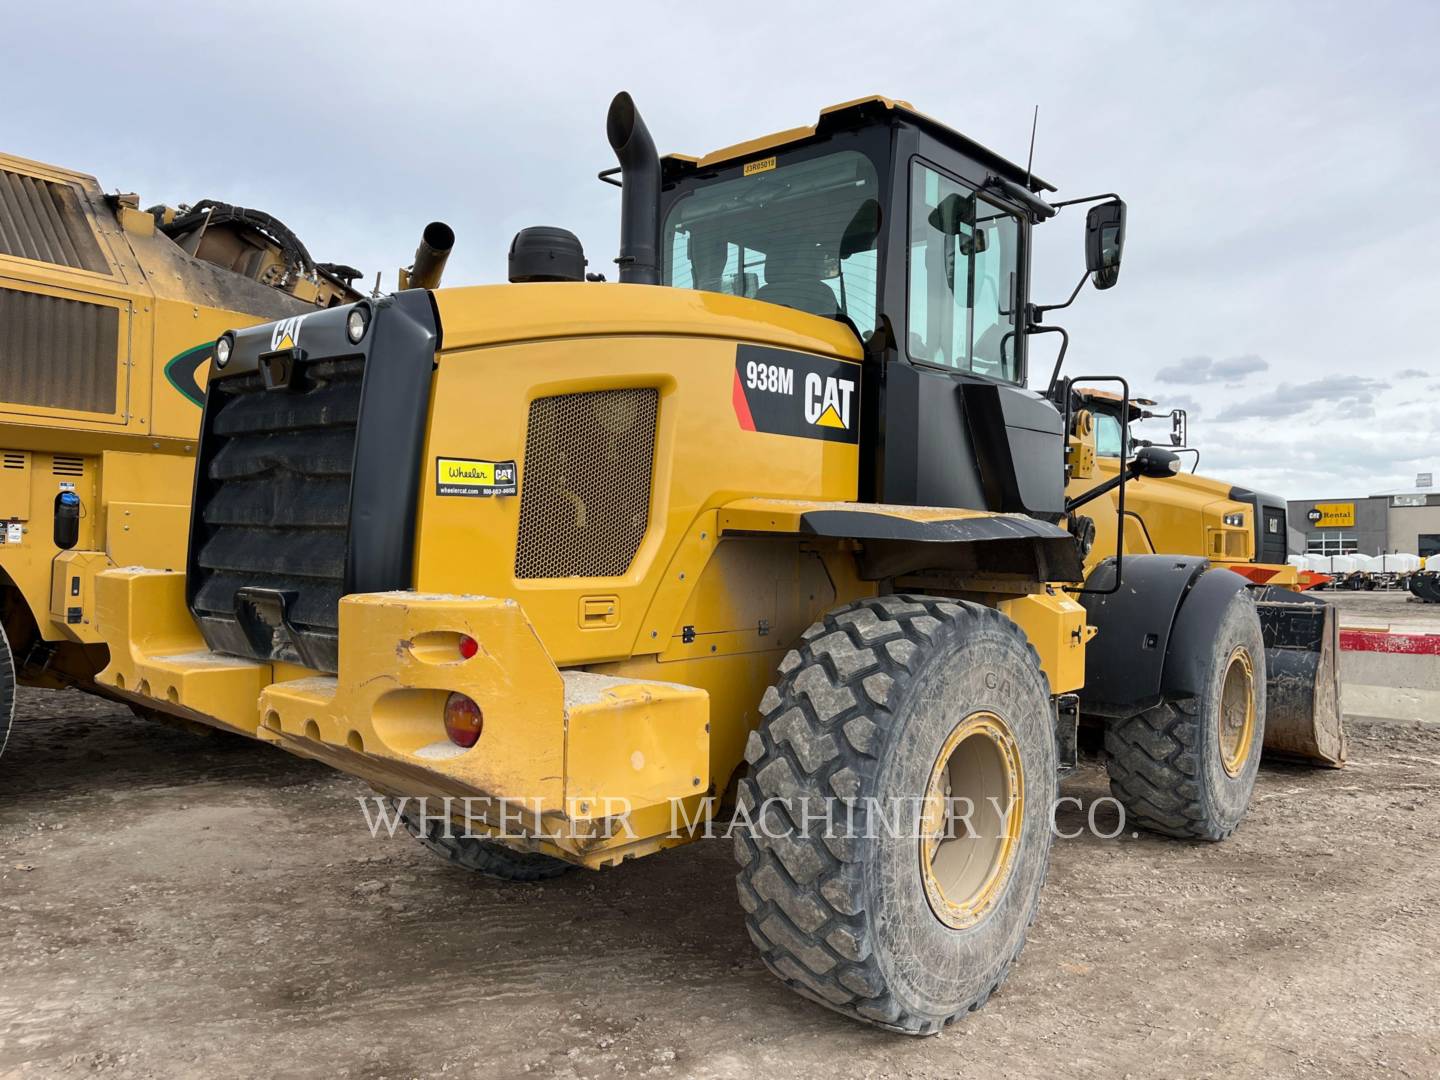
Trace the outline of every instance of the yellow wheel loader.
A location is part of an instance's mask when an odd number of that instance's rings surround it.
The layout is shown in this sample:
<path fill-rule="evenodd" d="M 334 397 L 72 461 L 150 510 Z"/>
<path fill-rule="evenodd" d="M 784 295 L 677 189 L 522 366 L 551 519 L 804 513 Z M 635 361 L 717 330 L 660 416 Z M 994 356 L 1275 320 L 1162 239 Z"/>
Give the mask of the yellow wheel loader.
<path fill-rule="evenodd" d="M 513 241 L 507 285 L 412 289 L 220 336 L 201 429 L 184 571 L 109 569 L 97 578 L 98 622 L 112 658 L 99 680 L 114 693 L 151 708 L 254 736 L 366 779 L 425 843 L 451 861 L 512 881 L 538 880 L 572 866 L 601 868 L 723 832 L 736 844 L 739 904 L 764 964 L 794 991 L 851 1017 L 910 1034 L 928 1033 L 986 1002 L 1020 952 L 1047 871 L 1059 768 L 1073 762 L 1077 698 L 1092 672 L 1121 687 L 1105 717 L 1143 699 L 1230 699 L 1264 682 L 1266 654 L 1253 633 L 1222 654 L 1213 645 L 1256 620 L 1252 601 L 1219 569 L 1166 573 L 1171 557 L 1127 558 L 1122 579 L 1147 632 L 1088 621 L 1080 545 L 1066 526 L 1064 411 L 1026 385 L 1032 337 L 1052 330 L 1028 301 L 1032 235 L 1063 206 L 1087 203 L 1086 279 L 1108 289 L 1119 275 L 1125 204 L 1110 195 L 1053 204 L 1048 183 L 902 102 L 870 97 L 825 109 L 815 123 L 702 156 L 659 156 L 628 94 L 619 94 L 606 120 L 622 197 L 619 283 L 588 282 L 580 242 L 562 228 L 525 229 Z M 1189 749 L 1216 769 L 1245 754 L 1228 727 Z M 1177 458 L 1151 447 L 1127 462 L 1121 479 L 1170 476 Z M 1231 802 L 1204 822 L 1212 839 L 1233 828 L 1245 806 Z M 1263 737 L 1263 702 L 1251 697 L 1240 740 Z"/>
<path fill-rule="evenodd" d="M 210 201 L 179 211 L 164 206 L 141 211 L 134 195 L 106 196 L 91 176 L 0 154 L 0 751 L 6 744 L 14 710 L 14 684 L 87 687 L 108 658 L 94 623 L 94 575 L 107 567 L 137 565 L 183 570 L 195 443 L 211 346 L 222 330 L 264 319 L 300 315 L 359 297 L 340 276 L 347 268 L 316 266 L 293 233 L 267 214 Z"/>
<path fill-rule="evenodd" d="M 1340 767 L 1345 761 L 1345 739 L 1339 706 L 1338 623 L 1335 610 L 1319 597 L 1299 590 L 1299 571 L 1287 563 L 1286 500 L 1238 487 L 1190 471 L 1159 483 L 1141 478 L 1127 485 L 1122 509 L 1118 487 L 1110 494 L 1111 506 L 1093 517 L 1093 529 L 1077 526 L 1089 543 L 1087 572 L 1116 554 L 1118 522 L 1123 555 L 1162 553 L 1206 559 L 1213 566 L 1230 570 L 1250 581 L 1264 639 L 1266 656 L 1264 752 L 1272 756 L 1323 766 Z M 1076 497 L 1116 475 L 1133 450 L 1151 445 L 1132 428 L 1148 420 L 1169 419 L 1171 450 L 1196 455 L 1191 469 L 1199 467 L 1199 451 L 1187 446 L 1188 419 L 1183 409 L 1155 414 L 1153 400 L 1063 382 L 1072 398 L 1069 494 Z M 1173 704 L 1106 728 L 1106 742 L 1116 794 L 1143 820 L 1159 801 L 1175 812 L 1177 800 L 1149 791 L 1143 777 L 1162 767 L 1148 758 L 1157 745 L 1180 761 L 1184 756 L 1163 736 L 1184 712 Z M 1246 743 L 1247 754 L 1259 759 L 1261 740 Z"/>

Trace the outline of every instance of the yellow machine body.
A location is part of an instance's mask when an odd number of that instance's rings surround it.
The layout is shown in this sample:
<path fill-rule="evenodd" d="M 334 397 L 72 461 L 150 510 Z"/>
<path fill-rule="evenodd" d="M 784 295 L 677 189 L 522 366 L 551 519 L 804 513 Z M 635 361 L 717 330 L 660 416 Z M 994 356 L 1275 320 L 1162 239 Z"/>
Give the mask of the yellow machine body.
<path fill-rule="evenodd" d="M 411 591 L 346 596 L 340 603 L 338 672 L 330 675 L 287 664 L 254 662 L 210 652 L 187 610 L 183 574 L 116 570 L 100 574 L 96 598 L 112 662 L 99 679 L 112 692 L 163 710 L 255 735 L 362 776 L 385 794 L 471 800 L 454 812 L 477 830 L 594 867 L 682 842 L 706 799 L 722 799 L 730 789 L 778 663 L 812 621 L 838 604 L 879 591 L 881 582 L 862 579 L 851 539 L 805 535 L 805 513 L 856 510 L 905 523 L 996 518 L 981 511 L 856 503 L 857 447 L 854 443 L 742 429 L 734 408 L 738 342 L 859 365 L 860 347 L 849 329 L 831 320 L 740 297 L 642 286 L 550 283 L 439 290 L 432 295 L 443 331 L 430 399 Z M 544 466 L 526 457 L 537 400 L 615 390 L 655 394 L 654 458 L 634 465 L 653 474 L 644 487 L 645 534 L 623 575 L 528 578 L 523 571 L 521 498 L 459 498 L 438 493 L 446 462 L 514 462 L 532 486 Z M 952 592 L 998 606 L 1029 635 L 1056 695 L 1081 686 L 1088 635 L 1081 606 L 1042 580 L 972 576 L 951 581 Z M 451 692 L 465 693 L 483 708 L 484 728 L 476 751 L 462 751 L 448 741 L 441 714 Z M 564 462 L 571 475 L 593 468 L 616 473 L 615 446 L 599 445 Z M 461 658 L 461 635 L 480 643 L 476 656 Z"/>

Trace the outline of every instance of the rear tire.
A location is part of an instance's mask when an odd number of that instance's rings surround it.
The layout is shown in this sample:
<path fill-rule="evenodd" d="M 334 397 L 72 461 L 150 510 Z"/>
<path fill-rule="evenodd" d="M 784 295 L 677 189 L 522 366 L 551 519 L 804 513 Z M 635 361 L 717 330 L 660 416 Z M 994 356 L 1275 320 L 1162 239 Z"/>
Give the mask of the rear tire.
<path fill-rule="evenodd" d="M 13 723 L 16 700 L 16 677 L 12 651 L 3 627 L 0 627 L 0 756 L 4 753 Z"/>
<path fill-rule="evenodd" d="M 1104 737 L 1111 794 L 1125 807 L 1126 821 L 1152 832 L 1177 838 L 1216 841 L 1229 837 L 1241 822 L 1251 799 L 1264 739 L 1265 701 L 1265 654 L 1260 622 L 1252 599 L 1244 591 L 1235 594 L 1220 623 L 1198 697 L 1167 701 L 1130 718 L 1109 722 Z M 1247 700 L 1237 701 L 1236 682 L 1248 683 Z"/>
<path fill-rule="evenodd" d="M 780 679 L 761 700 L 762 724 L 749 738 L 738 801 L 742 827 L 735 828 L 738 893 L 749 932 L 769 970 L 799 994 L 850 1017 L 907 1034 L 930 1034 L 984 1003 L 1008 975 L 1036 912 L 1050 857 L 1057 764 L 1048 684 L 1035 651 L 1017 625 L 992 608 L 930 596 L 887 596 L 857 601 L 827 614 L 780 663 Z M 937 804 L 930 796 L 941 776 L 955 799 L 975 797 L 978 824 L 969 835 L 950 818 L 956 849 L 935 845 L 929 812 L 919 833 L 914 814 Z M 979 812 L 985 790 L 1007 793 L 996 805 L 1021 806 L 1014 816 Z M 814 827 L 820 806 L 840 816 L 838 825 Z M 908 805 L 910 826 L 888 830 L 875 813 L 906 821 Z"/>
<path fill-rule="evenodd" d="M 449 834 L 445 822 L 429 819 L 421 822 L 402 810 L 401 817 L 408 831 L 431 851 L 453 865 L 491 878 L 508 882 L 537 882 L 556 878 L 575 868 L 572 864 L 541 853 L 520 851 L 499 842 Z"/>

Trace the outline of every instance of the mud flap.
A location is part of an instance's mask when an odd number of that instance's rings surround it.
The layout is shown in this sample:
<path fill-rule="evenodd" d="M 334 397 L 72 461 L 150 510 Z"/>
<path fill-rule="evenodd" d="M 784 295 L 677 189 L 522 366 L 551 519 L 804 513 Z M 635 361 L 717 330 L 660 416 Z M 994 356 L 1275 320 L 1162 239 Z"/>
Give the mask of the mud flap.
<path fill-rule="evenodd" d="M 1346 746 L 1340 710 L 1338 666 L 1338 619 L 1334 608 L 1319 599 L 1273 587 L 1258 591 L 1257 604 L 1265 644 L 1267 673 L 1264 751 L 1268 756 L 1337 768 L 1345 763 Z"/>

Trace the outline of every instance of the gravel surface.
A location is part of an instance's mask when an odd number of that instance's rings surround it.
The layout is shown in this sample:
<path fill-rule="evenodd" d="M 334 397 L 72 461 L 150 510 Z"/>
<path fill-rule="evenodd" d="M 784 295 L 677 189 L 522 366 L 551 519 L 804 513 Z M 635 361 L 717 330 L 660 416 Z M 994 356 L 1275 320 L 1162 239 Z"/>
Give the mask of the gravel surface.
<path fill-rule="evenodd" d="M 196 737 L 135 719 L 124 709 L 75 693 L 29 692 L 0 771 L 0 1077 L 82 1076 L 513 1077 L 1225 1077 L 1440 1076 L 1440 725 L 1353 725 L 1351 765 L 1338 773 L 1267 766 L 1246 824 L 1219 846 L 1140 838 L 1060 840 L 1031 940 L 1010 980 L 985 1009 L 928 1040 L 906 1039 L 859 1027 L 789 994 L 758 964 L 738 916 L 729 844 L 708 841 L 599 874 L 578 872 L 541 886 L 499 886 L 446 866 L 406 835 L 372 840 L 359 813 L 360 783 L 238 737 Z M 1103 773 L 1092 761 L 1064 783 L 1062 792 L 1091 800 L 1105 795 Z"/>

